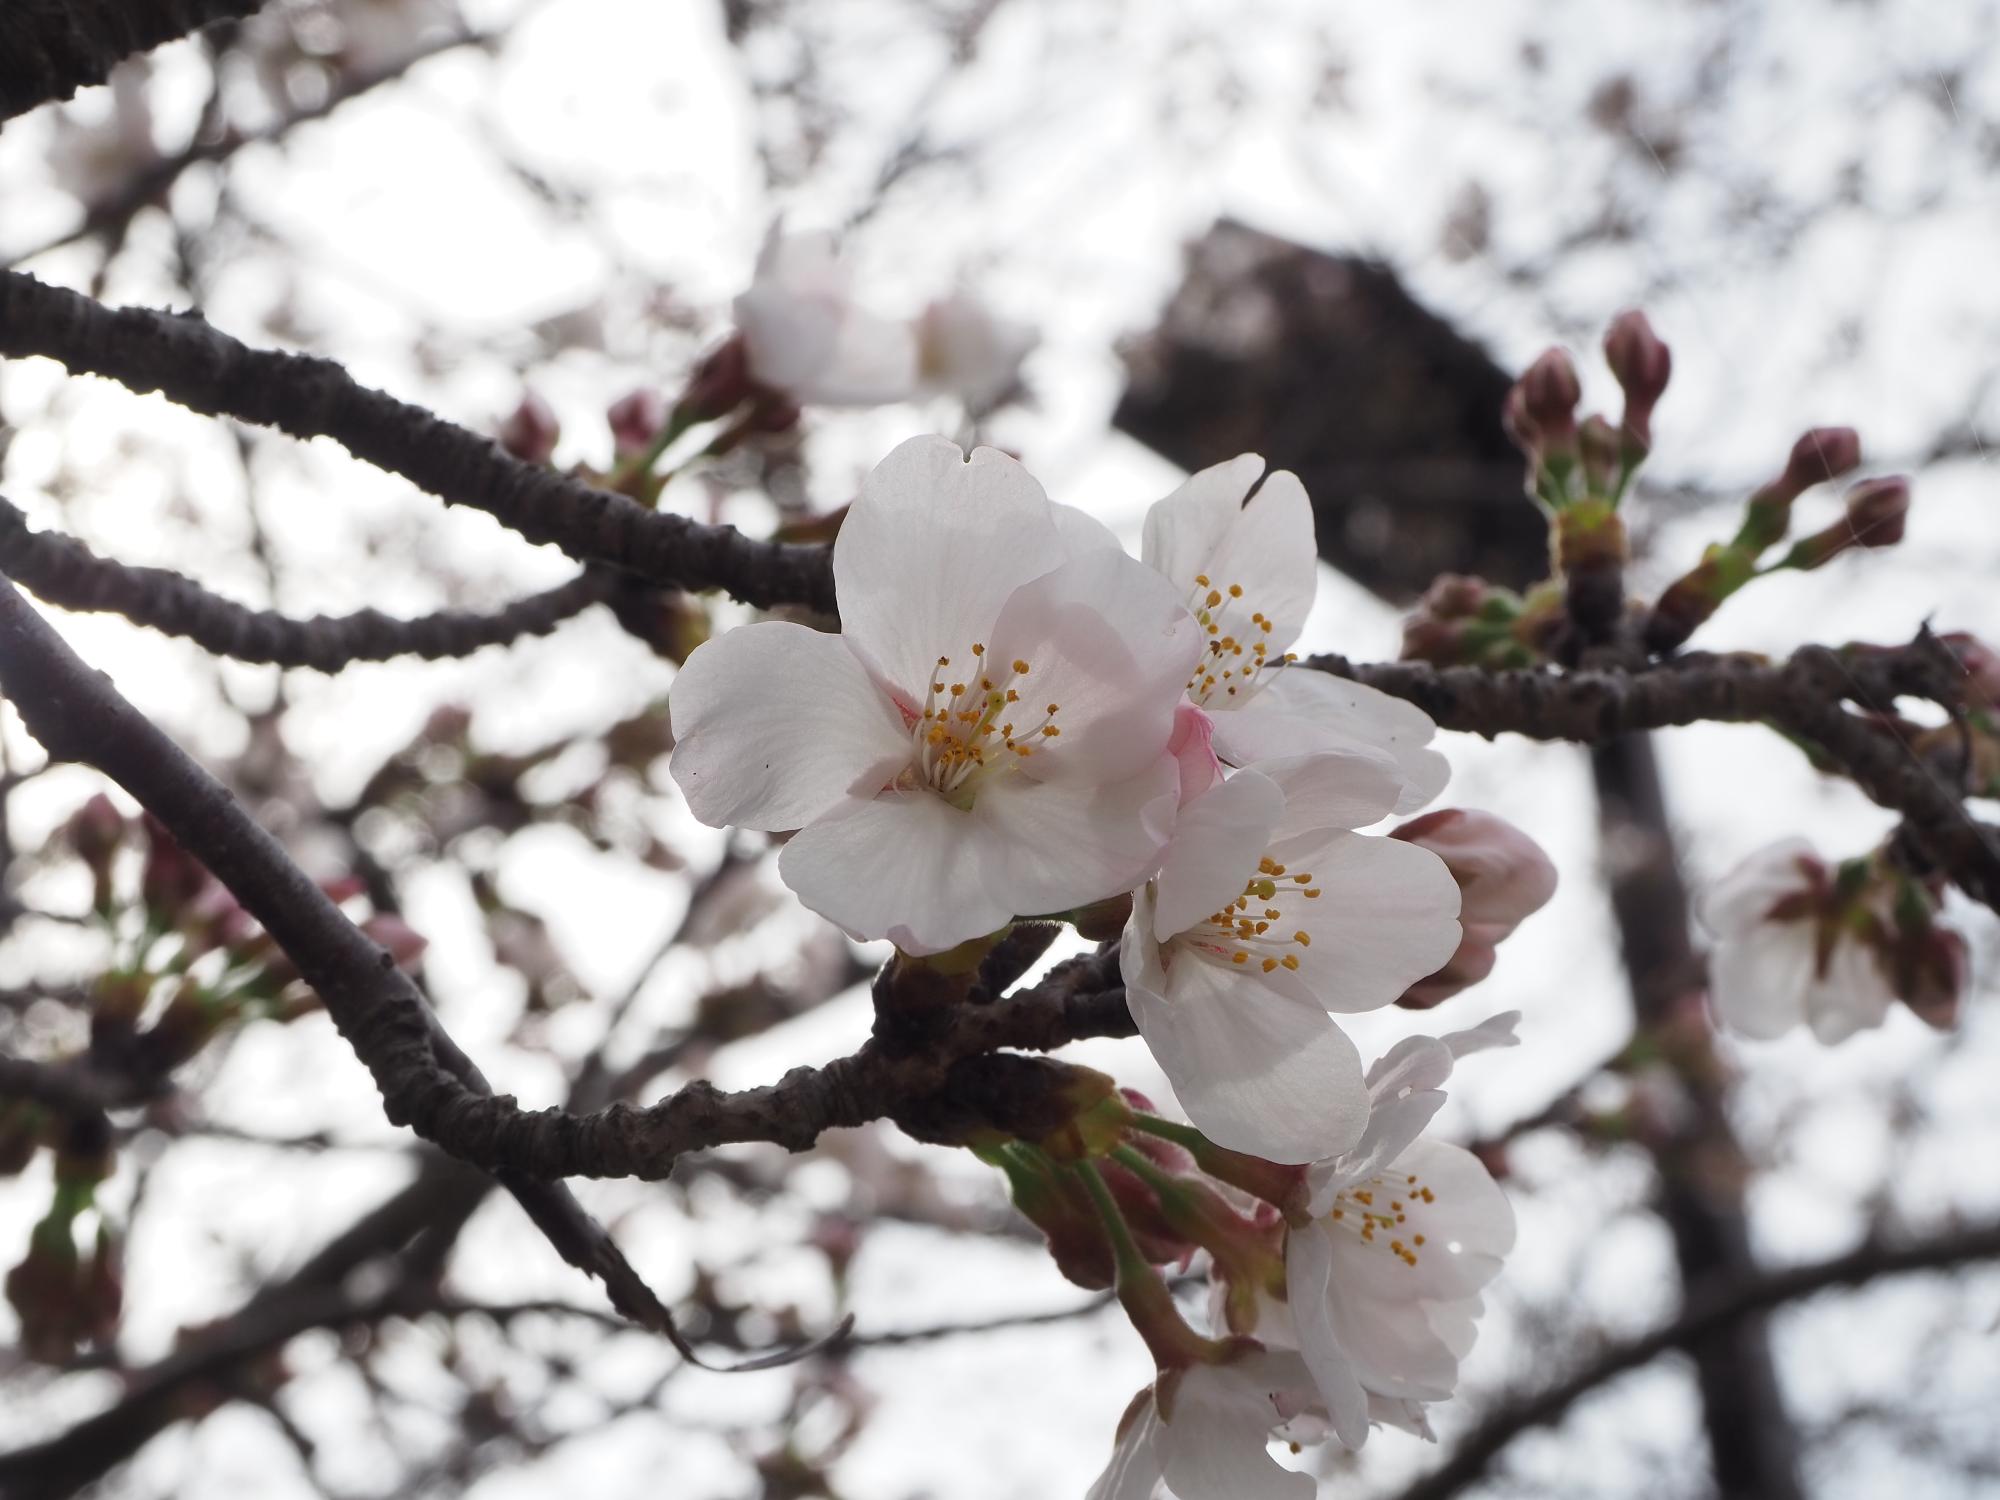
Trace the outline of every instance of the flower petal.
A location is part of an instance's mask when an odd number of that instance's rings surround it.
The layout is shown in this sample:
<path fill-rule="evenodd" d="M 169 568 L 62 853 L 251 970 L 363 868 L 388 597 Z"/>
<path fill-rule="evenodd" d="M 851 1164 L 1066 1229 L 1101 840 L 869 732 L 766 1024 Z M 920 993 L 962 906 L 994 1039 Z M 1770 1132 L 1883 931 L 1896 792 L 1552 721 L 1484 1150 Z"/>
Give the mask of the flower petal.
<path fill-rule="evenodd" d="M 1243 891 L 1285 810 L 1285 799 L 1277 786 L 1256 771 L 1243 771 L 1221 783 L 1182 807 L 1155 886 L 1157 899 L 1154 935 L 1160 942 L 1193 927 L 1235 900 Z"/>
<path fill-rule="evenodd" d="M 1163 1475 L 1171 1490 L 1192 1500 L 1225 1496 L 1232 1500 L 1312 1500 L 1318 1485 L 1307 1475 L 1280 1467 L 1268 1452 L 1269 1433 L 1278 1419 L 1270 1394 L 1253 1383 L 1254 1373 L 1231 1366 L 1195 1364 L 1177 1380 L 1170 1411 L 1157 1440 Z"/>
<path fill-rule="evenodd" d="M 1161 1479 L 1161 1469 L 1157 1449 L 1161 1425 L 1152 1391 L 1145 1390 L 1119 1432 L 1111 1460 L 1087 1494 L 1084 1500 L 1152 1500 Z"/>
<path fill-rule="evenodd" d="M 1151 507 L 1144 523 L 1141 560 L 1166 576 L 1185 598 L 1241 514 L 1244 499 L 1265 469 L 1260 455 L 1247 453 L 1200 470 Z"/>
<path fill-rule="evenodd" d="M 1218 716 L 1217 749 L 1224 759 L 1238 765 L 1326 750 L 1377 750 L 1393 758 L 1405 785 L 1395 811 L 1411 812 L 1436 796 L 1450 776 L 1449 762 L 1428 746 L 1435 734 L 1435 723 L 1416 706 L 1371 688 L 1305 666 L 1276 669 L 1246 707 Z"/>
<path fill-rule="evenodd" d="M 1763 923 L 1740 935 L 1721 938 L 1709 956 L 1709 998 L 1718 1016 L 1731 1029 L 1748 1038 L 1762 1040 L 1776 1038 L 1806 1019 L 1806 994 L 1813 981 L 1815 959 L 1812 927 L 1808 922 Z"/>
<path fill-rule="evenodd" d="M 1004 602 L 1021 585 L 1060 565 L 1068 555 L 1043 488 L 1016 461 L 989 448 L 975 449 L 969 461 L 944 437 L 913 437 L 892 451 L 865 479 L 834 543 L 833 567 L 844 638 L 857 656 L 912 709 L 920 705 L 943 657 L 970 673 L 974 643 L 988 643 Z"/>
<path fill-rule="evenodd" d="M 1160 753 L 1151 764 L 1108 787 L 1037 781 L 1026 775 L 1001 776 L 979 792 L 972 814 L 979 831 L 977 844 L 963 855 L 986 863 L 990 877 L 1013 901 L 1012 915 L 1036 915 L 1065 910 L 1131 891 L 1153 875 L 1172 833 L 1178 801 L 1178 768 L 1172 758 Z"/>
<path fill-rule="evenodd" d="M 1801 862 L 1814 866 L 1821 864 L 1811 844 L 1802 838 L 1789 838 L 1757 849 L 1705 892 L 1698 907 L 1701 924 L 1718 937 L 1746 934 L 1764 923 L 1771 909 L 1782 899 L 1810 889 L 1810 880 Z"/>
<path fill-rule="evenodd" d="M 696 648 L 669 688 L 670 715 L 676 740 L 669 768 L 696 818 L 707 824 L 774 830 L 803 827 L 855 792 L 881 786 L 910 758 L 910 738 L 898 712 L 839 638 L 784 621 L 742 625 Z"/>
<path fill-rule="evenodd" d="M 1311 833 L 1277 843 L 1270 852 L 1286 867 L 1288 882 L 1309 874 L 1311 883 L 1300 888 L 1322 892 L 1318 897 L 1286 903 L 1286 918 L 1309 936 L 1299 973 L 1324 1007 L 1337 1013 L 1359 1012 L 1390 1004 L 1415 982 L 1436 971 L 1452 956 L 1460 940 L 1458 887 L 1441 861 L 1424 849 L 1390 839 L 1339 831 Z"/>
<path fill-rule="evenodd" d="M 996 664 L 1026 661 L 1030 669 L 1004 684 L 1020 691 L 1022 713 L 1033 725 L 1050 706 L 1059 735 L 1040 745 L 1032 771 L 1038 778 L 1104 781 L 1129 774 L 1151 762 L 1165 749 L 1173 732 L 1175 712 L 1199 648 L 1199 630 L 1165 579 L 1119 551 L 1092 549 L 1014 590 L 988 637 Z"/>
<path fill-rule="evenodd" d="M 1169 964 L 1163 995 L 1127 980 L 1133 1018 L 1193 1124 L 1219 1145 L 1282 1163 L 1305 1163 L 1343 1153 L 1359 1139 L 1369 1113 L 1358 1051 L 1309 991 L 1284 969 L 1265 975 L 1253 965 L 1224 966 L 1184 951 Z"/>
<path fill-rule="evenodd" d="M 1348 1448 L 1361 1448 L 1368 1435 L 1368 1401 L 1329 1315 L 1328 1291 L 1333 1265 L 1333 1245 L 1329 1230 L 1317 1223 L 1289 1231 L 1286 1246 L 1287 1289 L 1301 1353 L 1326 1404 L 1334 1432 Z"/>
<path fill-rule="evenodd" d="M 1825 976 L 1814 981 L 1805 999 L 1806 1018 L 1817 1040 L 1826 1045 L 1835 1045 L 1859 1031 L 1882 1025 L 1895 997 L 1890 982 L 1874 954 L 1848 934 L 1843 936 L 1834 946 Z"/>
<path fill-rule="evenodd" d="M 1253 768 L 1274 782 L 1284 795 L 1285 808 L 1278 835 L 1289 836 L 1322 829 L 1350 830 L 1381 820 L 1395 807 L 1403 787 L 1391 763 L 1375 752 L 1353 753 L 1334 751 L 1259 762 Z"/>

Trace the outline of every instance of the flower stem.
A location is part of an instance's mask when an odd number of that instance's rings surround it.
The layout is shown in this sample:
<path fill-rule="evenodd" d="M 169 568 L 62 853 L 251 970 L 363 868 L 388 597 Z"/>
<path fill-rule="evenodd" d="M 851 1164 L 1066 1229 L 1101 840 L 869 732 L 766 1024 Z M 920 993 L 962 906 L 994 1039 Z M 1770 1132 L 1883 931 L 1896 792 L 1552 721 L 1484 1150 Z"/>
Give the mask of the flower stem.
<path fill-rule="evenodd" d="M 1215 1363 L 1226 1353 L 1223 1344 L 1196 1333 L 1182 1317 L 1164 1280 L 1139 1249 L 1114 1198 L 1094 1164 L 1087 1161 L 1070 1164 L 1068 1170 L 1075 1175 L 1096 1208 L 1113 1249 L 1117 1297 L 1162 1370 L 1181 1369 L 1195 1363 Z"/>
<path fill-rule="evenodd" d="M 1289 1210 L 1297 1202 L 1304 1184 L 1304 1168 L 1297 1166 L 1281 1165 L 1215 1145 L 1196 1128 L 1143 1112 L 1133 1111 L 1130 1126 L 1169 1141 L 1187 1150 L 1205 1173 L 1266 1201 L 1281 1210 Z"/>

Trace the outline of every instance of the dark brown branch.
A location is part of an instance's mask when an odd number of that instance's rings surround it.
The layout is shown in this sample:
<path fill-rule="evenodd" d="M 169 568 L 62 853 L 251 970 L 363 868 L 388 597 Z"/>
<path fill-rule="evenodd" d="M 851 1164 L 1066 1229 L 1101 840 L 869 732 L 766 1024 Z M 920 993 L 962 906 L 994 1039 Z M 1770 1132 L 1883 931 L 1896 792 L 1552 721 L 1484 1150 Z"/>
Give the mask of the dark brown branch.
<path fill-rule="evenodd" d="M 49 356 L 76 373 L 106 376 L 142 393 L 159 392 L 194 411 L 270 426 L 300 438 L 331 437 L 356 457 L 405 478 L 447 502 L 483 511 L 532 541 L 556 545 L 580 561 L 597 562 L 691 590 L 719 588 L 753 605 L 802 604 L 830 612 L 834 606 L 827 548 L 755 541 L 732 529 L 655 511 L 569 476 L 515 459 L 487 438 L 354 380 L 337 363 L 315 356 L 252 349 L 207 324 L 197 313 L 173 314 L 141 309 L 110 310 L 88 298 L 15 271 L 0 273 L 0 356 Z"/>
<path fill-rule="evenodd" d="M 2000 832 L 1974 819 L 1939 771 L 1842 705 L 1851 700 L 1867 710 L 1886 710 L 1898 695 L 1923 697 L 1953 710 L 1959 702 L 1955 668 L 1944 648 L 1928 636 L 1901 651 L 1861 653 L 1808 645 L 1781 664 L 1743 656 L 1693 656 L 1639 672 L 1612 670 L 1495 672 L 1409 663 L 1357 665 L 1337 656 L 1316 657 L 1304 663 L 1414 702 L 1445 728 L 1493 736 L 1511 731 L 1536 739 L 1600 743 L 1637 731 L 1704 722 L 1764 722 L 1818 746 L 1875 802 L 1903 814 L 1914 842 L 1969 895 L 2000 911 Z"/>
<path fill-rule="evenodd" d="M 117 63 L 131 54 L 152 49 L 222 20 L 239 19 L 259 9 L 264 0 L 9 0 L 0 10 L 0 120 L 9 119 L 43 103 L 70 98 L 78 88 L 103 82 Z"/>
<path fill-rule="evenodd" d="M 1447 1500 L 1477 1480 L 1503 1449 L 1522 1433 L 1558 1419 L 1574 1402 L 1601 1385 L 1645 1365 L 1666 1352 L 1685 1347 L 1740 1320 L 1836 1287 L 1860 1286 L 1879 1277 L 1945 1269 L 1977 1261 L 2000 1259 L 2000 1224 L 1988 1224 L 1905 1247 L 1869 1245 L 1836 1259 L 1774 1272 L 1692 1297 L 1679 1318 L 1669 1325 L 1608 1349 L 1575 1374 L 1498 1412 L 1460 1442 L 1447 1462 L 1403 1491 L 1397 1500 Z"/>
<path fill-rule="evenodd" d="M 211 653 L 244 661 L 337 672 L 349 664 L 411 655 L 430 660 L 464 657 L 482 648 L 546 634 L 594 604 L 608 600 L 624 581 L 605 569 L 587 569 L 565 582 L 489 613 L 449 609 L 413 619 L 397 619 L 370 608 L 346 615 L 299 619 L 234 603 L 171 570 L 127 565 L 95 555 L 84 543 L 57 532 L 31 532 L 21 511 L 0 496 L 0 569 L 49 603 L 70 610 L 113 613 L 166 634 L 190 639 Z"/>

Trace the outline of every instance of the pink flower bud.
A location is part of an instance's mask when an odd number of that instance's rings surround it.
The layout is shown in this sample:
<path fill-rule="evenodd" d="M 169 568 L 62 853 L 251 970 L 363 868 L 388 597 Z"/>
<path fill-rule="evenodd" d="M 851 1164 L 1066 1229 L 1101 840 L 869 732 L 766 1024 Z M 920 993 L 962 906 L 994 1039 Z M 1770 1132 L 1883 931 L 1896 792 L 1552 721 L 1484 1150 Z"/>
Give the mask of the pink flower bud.
<path fill-rule="evenodd" d="M 1519 383 L 1523 411 L 1540 436 L 1540 445 L 1544 450 L 1573 438 L 1576 424 L 1575 409 L 1581 398 L 1580 384 L 1574 365 L 1566 351 L 1551 347 L 1537 358 L 1523 375 Z"/>
<path fill-rule="evenodd" d="M 1579 447 L 1590 494 L 1609 495 L 1616 489 L 1624 446 L 1618 429 L 1602 416 L 1593 414 L 1579 425 Z"/>
<path fill-rule="evenodd" d="M 1502 936 L 1550 899 L 1557 885 L 1557 871 L 1535 840 L 1503 819 L 1480 810 L 1442 809 L 1421 816 L 1391 831 L 1391 836 L 1429 849 L 1442 859 L 1461 888 L 1462 902 L 1460 916 L 1463 923 L 1503 927 Z"/>
<path fill-rule="evenodd" d="M 530 390 L 524 393 L 516 407 L 501 423 L 497 435 L 500 446 L 511 455 L 531 464 L 544 465 L 550 461 L 560 435 L 560 424 L 553 410 L 538 393 Z"/>
<path fill-rule="evenodd" d="M 65 825 L 65 835 L 72 849 L 94 871 L 108 864 L 123 839 L 127 822 L 113 802 L 102 792 L 94 795 L 78 808 Z"/>
<path fill-rule="evenodd" d="M 414 971 L 427 947 L 427 939 L 417 932 L 399 915 L 392 913 L 376 913 L 361 923 L 361 930 L 388 953 L 397 967 L 406 971 Z"/>
<path fill-rule="evenodd" d="M 1626 397 L 1621 427 L 1626 443 L 1636 450 L 1634 457 L 1642 456 L 1651 447 L 1650 418 L 1671 377 L 1671 349 L 1654 333 L 1644 313 L 1635 309 L 1620 314 L 1609 326 L 1603 343 L 1606 360 Z"/>
<path fill-rule="evenodd" d="M 615 455 L 622 459 L 643 453 L 650 448 L 665 426 L 668 414 L 666 402 L 656 389 L 642 388 L 630 393 L 613 404 L 607 411 L 607 421 L 613 437 Z"/>
<path fill-rule="evenodd" d="M 1910 502 L 1909 481 L 1901 476 L 1885 476 L 1860 482 L 1848 490 L 1845 500 L 1848 523 L 1854 532 L 1854 544 L 1863 547 L 1884 547 L 1896 544 L 1903 539 Z"/>
<path fill-rule="evenodd" d="M 1487 978 L 1497 962 L 1497 945 L 1511 932 L 1511 927 L 1472 923 L 1464 925 L 1460 945 L 1444 967 L 1411 986 L 1395 1003 L 1398 1007 L 1415 1010 L 1429 1009 Z"/>
<path fill-rule="evenodd" d="M 1858 433 L 1850 427 L 1811 428 L 1799 438 L 1791 451 L 1782 481 L 1794 496 L 1819 483 L 1839 477 L 1858 467 L 1861 461 L 1861 447 Z"/>
<path fill-rule="evenodd" d="M 751 376 L 746 341 L 738 332 L 705 356 L 692 375 L 678 403 L 680 411 L 691 421 L 706 421 L 723 417 L 757 394 L 758 389 Z"/>
<path fill-rule="evenodd" d="M 151 912 L 171 920 L 204 889 L 210 878 L 204 867 L 178 844 L 166 827 L 150 814 L 145 814 L 143 821 L 148 847 L 141 875 L 142 900 Z"/>

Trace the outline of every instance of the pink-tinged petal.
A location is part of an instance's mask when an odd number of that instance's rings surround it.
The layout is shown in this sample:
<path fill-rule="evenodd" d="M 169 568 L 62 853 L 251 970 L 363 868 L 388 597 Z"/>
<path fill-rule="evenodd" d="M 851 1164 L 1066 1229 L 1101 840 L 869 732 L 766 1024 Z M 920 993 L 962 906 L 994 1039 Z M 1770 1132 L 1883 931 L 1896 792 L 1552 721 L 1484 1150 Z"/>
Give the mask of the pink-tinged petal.
<path fill-rule="evenodd" d="M 1223 768 L 1213 749 L 1213 718 L 1190 702 L 1184 700 L 1176 707 L 1173 732 L 1168 745 L 1168 753 L 1174 757 L 1180 769 L 1180 798 L 1183 805 L 1206 792 L 1223 779 Z"/>
<path fill-rule="evenodd" d="M 806 905 L 859 939 L 887 938 L 912 955 L 936 953 L 996 930 L 1015 917 L 1057 912 L 1130 890 L 1150 876 L 1171 831 L 1176 799 L 1173 763 L 1162 758 L 1153 769 L 1111 787 L 1094 789 L 1038 784 L 1019 774 L 999 777 L 981 790 L 972 808 L 961 811 L 925 788 L 852 801 L 794 836 L 779 858 L 780 874 Z"/>
<path fill-rule="evenodd" d="M 1023 584 L 1062 564 L 1068 555 L 1043 488 L 1016 461 L 990 448 L 975 449 L 969 461 L 944 437 L 913 437 L 892 451 L 865 479 L 834 543 L 833 568 L 844 639 L 865 665 L 916 709 L 940 673 L 964 672 L 958 681 L 976 682 L 973 644 L 989 644 L 1004 602 Z M 951 657 L 951 668 L 938 668 L 939 656 Z"/>
<path fill-rule="evenodd" d="M 1277 1419 L 1271 1394 L 1254 1383 L 1255 1374 L 1232 1365 L 1218 1366 L 1196 1364 L 1175 1379 L 1157 1446 L 1166 1483 L 1176 1495 L 1188 1497 L 1227 1497 L 1231 1500 L 1313 1500 L 1318 1486 L 1308 1475 L 1282 1468 L 1268 1453 L 1269 1434 Z"/>
<path fill-rule="evenodd" d="M 1401 782 L 1392 765 L 1376 753 L 1326 752 L 1255 763 L 1253 768 L 1275 783 L 1284 795 L 1285 809 L 1278 836 L 1285 837 L 1326 829 L 1351 830 L 1380 820 L 1394 808 L 1401 793 Z"/>
<path fill-rule="evenodd" d="M 1765 1040 L 1778 1037 L 1805 1019 L 1806 993 L 1813 980 L 1815 958 L 1812 926 L 1805 922 L 1764 923 L 1745 933 L 1721 939 L 1709 956 L 1709 997 L 1718 1017 L 1732 1030 L 1750 1039 Z"/>
<path fill-rule="evenodd" d="M 1020 731 L 1025 734 L 1057 705 L 1050 721 L 1060 734 L 1037 742 L 1031 773 L 1043 780 L 1107 781 L 1133 772 L 1159 758 L 1172 736 L 1175 712 L 1200 645 L 1197 627 L 1166 580 L 1121 552 L 1093 549 L 1015 590 L 1007 600 L 990 637 L 990 654 L 1001 668 L 1025 660 L 1030 669 L 997 685 L 1019 691 Z"/>
<path fill-rule="evenodd" d="M 1264 460 L 1257 454 L 1244 454 L 1196 472 L 1149 510 L 1143 529 L 1142 560 L 1172 581 L 1184 597 L 1196 587 L 1194 578 L 1205 573 L 1207 563 L 1217 553 L 1242 513 L 1243 501 L 1264 471 Z"/>
<path fill-rule="evenodd" d="M 1156 873 L 1173 830 L 1177 806 L 1177 772 L 1172 760 L 1162 755 L 1140 771 L 1106 787 L 1041 781 L 1019 774 L 998 777 L 980 791 L 972 813 L 979 831 L 977 844 L 963 853 L 990 866 L 990 878 L 1014 901 L 1013 914 L 1026 916 L 1062 911 L 1134 890 Z"/>
<path fill-rule="evenodd" d="M 779 859 L 779 874 L 805 905 L 860 940 L 887 938 L 914 955 L 940 952 L 1004 926 L 1018 912 L 1004 874 L 982 860 L 981 828 L 970 812 L 959 810 L 925 789 L 854 800 L 799 832 L 786 846 Z"/>
<path fill-rule="evenodd" d="M 1285 799 L 1277 786 L 1254 770 L 1238 773 L 1182 807 L 1155 886 L 1156 906 L 1154 936 L 1162 942 L 1205 921 L 1241 896 L 1285 811 Z"/>
<path fill-rule="evenodd" d="M 1344 1445 L 1358 1450 L 1365 1443 L 1368 1433 L 1368 1401 L 1329 1315 L 1328 1288 L 1333 1266 L 1333 1242 L 1327 1229 L 1318 1223 L 1289 1231 L 1286 1249 L 1287 1289 L 1300 1352 L 1326 1405 L 1333 1430 Z"/>
<path fill-rule="evenodd" d="M 1508 821 L 1481 810 L 1441 809 L 1424 815 L 1392 831 L 1390 836 L 1426 847 L 1443 859 L 1459 884 L 1463 897 L 1460 917 L 1467 923 L 1500 925 L 1509 931 L 1553 896 L 1558 878 L 1555 867 L 1535 841 Z"/>
<path fill-rule="evenodd" d="M 1184 951 L 1170 960 L 1163 995 L 1128 982 L 1127 991 L 1134 1019 L 1192 1122 L 1216 1144 L 1281 1163 L 1306 1163 L 1342 1153 L 1359 1139 L 1369 1113 L 1358 1051 L 1307 989 L 1285 969 L 1263 975 L 1254 964 L 1224 966 Z"/>
<path fill-rule="evenodd" d="M 668 696 L 676 742 L 669 768 L 695 816 L 706 824 L 776 830 L 803 827 L 852 794 L 880 787 L 910 760 L 910 739 L 897 710 L 839 638 L 783 621 L 743 625 L 697 647 L 677 675 Z"/>
<path fill-rule="evenodd" d="M 1354 682 L 1301 666 L 1272 671 L 1250 704 L 1235 713 L 1249 716 L 1240 725 L 1229 724 L 1230 744 L 1223 744 L 1223 726 L 1218 724 L 1218 750 L 1226 761 L 1241 764 L 1326 750 L 1375 749 L 1392 757 L 1405 784 L 1395 811 L 1410 813 L 1437 796 L 1449 777 L 1449 762 L 1429 745 L 1435 734 L 1435 723 L 1414 705 Z M 1234 751 L 1248 756 L 1239 761 Z"/>
<path fill-rule="evenodd" d="M 1310 945 L 1302 945 L 1300 975 L 1326 1010 L 1352 1014 L 1390 1004 L 1418 980 L 1436 971 L 1452 956 L 1462 936 L 1456 918 L 1459 890 L 1441 861 L 1427 851 L 1394 840 L 1345 832 L 1311 833 L 1277 843 L 1270 852 L 1285 868 L 1278 907 L 1285 915 L 1273 927 L 1306 932 Z"/>

